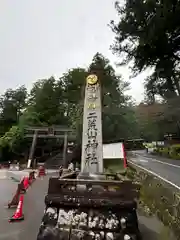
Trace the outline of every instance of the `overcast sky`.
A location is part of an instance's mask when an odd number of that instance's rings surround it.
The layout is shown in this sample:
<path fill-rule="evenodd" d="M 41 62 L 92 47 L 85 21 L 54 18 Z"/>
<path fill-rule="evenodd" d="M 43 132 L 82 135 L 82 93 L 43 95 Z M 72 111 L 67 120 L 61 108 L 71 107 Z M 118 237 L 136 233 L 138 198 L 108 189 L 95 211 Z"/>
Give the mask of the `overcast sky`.
<path fill-rule="evenodd" d="M 114 7 L 114 0 L 0 0 L 0 93 L 2 93 L 8 88 L 14 88 L 24 84 L 30 89 L 32 83 L 39 79 L 53 76 L 59 76 L 70 68 L 87 66 L 91 61 L 93 56 L 97 51 L 108 57 L 113 65 L 118 59 L 113 55 L 109 49 L 110 44 L 112 44 L 114 35 L 107 25 L 112 19 L 116 19 L 117 17 Z M 143 98 L 143 82 L 146 74 L 142 74 L 135 79 L 131 79 L 131 89 L 130 93 L 136 101 L 140 102 Z M 127 68 L 116 69 L 123 75 L 125 80 L 129 80 L 129 72 Z"/>

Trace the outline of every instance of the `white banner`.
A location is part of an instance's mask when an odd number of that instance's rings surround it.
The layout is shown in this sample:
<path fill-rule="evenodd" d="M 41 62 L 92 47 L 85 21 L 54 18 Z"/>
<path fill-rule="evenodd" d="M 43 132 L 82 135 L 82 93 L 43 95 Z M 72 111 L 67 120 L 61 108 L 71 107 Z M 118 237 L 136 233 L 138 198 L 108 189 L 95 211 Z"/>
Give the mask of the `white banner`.
<path fill-rule="evenodd" d="M 103 144 L 103 159 L 117 159 L 121 158 L 124 159 L 123 143 L 113 143 L 111 144 Z"/>

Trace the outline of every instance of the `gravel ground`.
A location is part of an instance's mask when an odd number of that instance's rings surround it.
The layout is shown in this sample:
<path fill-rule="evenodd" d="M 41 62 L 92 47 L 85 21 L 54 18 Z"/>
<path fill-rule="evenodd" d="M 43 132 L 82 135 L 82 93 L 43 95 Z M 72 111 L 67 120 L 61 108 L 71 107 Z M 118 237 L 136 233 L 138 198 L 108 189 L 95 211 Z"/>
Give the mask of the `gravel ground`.
<path fill-rule="evenodd" d="M 25 218 L 23 222 L 12 223 L 8 223 L 8 218 L 13 214 L 14 210 L 12 209 L 6 209 L 5 206 L 12 195 L 16 189 L 17 184 L 9 180 L 8 182 L 4 180 L 0 180 L 0 189 L 1 193 L 0 202 L 0 214 L 1 212 L 0 219 L 1 219 L 0 224 L 0 240 L 36 240 L 37 235 L 38 231 L 40 225 L 44 210 L 44 197 L 47 191 L 48 185 L 48 177 L 46 177 L 42 180 L 39 179 L 34 182 L 32 187 L 28 191 L 25 195 L 24 202 L 24 208 L 23 210 Z M 139 221 L 140 229 L 145 240 L 157 240 L 162 226 L 156 218 L 151 218 L 143 216 L 142 213 L 139 216 Z"/>

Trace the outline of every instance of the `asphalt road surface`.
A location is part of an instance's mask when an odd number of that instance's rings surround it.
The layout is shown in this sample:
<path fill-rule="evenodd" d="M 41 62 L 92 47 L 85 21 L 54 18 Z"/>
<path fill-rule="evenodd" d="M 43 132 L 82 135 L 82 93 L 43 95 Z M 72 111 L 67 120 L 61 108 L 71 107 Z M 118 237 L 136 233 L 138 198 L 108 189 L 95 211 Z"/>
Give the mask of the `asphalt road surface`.
<path fill-rule="evenodd" d="M 0 240 L 36 240 L 37 235 L 38 231 L 40 225 L 44 210 L 44 198 L 47 192 L 48 185 L 48 181 L 49 177 L 46 177 L 42 180 L 38 178 L 28 190 L 28 191 L 24 196 L 24 204 L 23 211 L 25 220 L 21 222 L 17 222 L 9 223 L 8 220 L 14 213 L 15 209 L 7 209 L 7 203 L 11 198 L 16 189 L 17 183 L 14 183 L 10 180 L 0 180 L 0 190 L 6 189 L 6 191 L 0 193 L 1 194 L 0 199 Z"/>
<path fill-rule="evenodd" d="M 24 222 L 19 222 L 9 223 L 8 218 L 12 216 L 14 212 L 14 209 L 7 209 L 6 206 L 8 201 L 11 197 L 16 189 L 17 183 L 13 183 L 10 179 L 8 182 L 4 180 L 0 182 L 0 188 L 1 192 L 0 205 L 0 240 L 36 240 L 39 228 L 44 211 L 44 198 L 47 192 L 48 184 L 49 177 L 47 175 L 43 180 L 37 179 L 29 189 L 28 191 L 24 196 L 24 206 L 23 211 L 25 218 Z M 140 230 L 143 236 L 143 239 L 148 240 L 157 240 L 162 226 L 158 220 L 154 218 L 149 218 L 142 215 L 144 214 L 139 214 L 139 220 Z"/>
<path fill-rule="evenodd" d="M 144 150 L 142 151 L 133 151 L 133 156 L 129 158 L 129 160 L 138 165 L 150 171 L 156 175 L 164 180 L 164 179 L 169 183 L 175 187 L 179 190 L 180 190 L 180 161 L 176 160 L 173 160 L 148 154 Z"/>

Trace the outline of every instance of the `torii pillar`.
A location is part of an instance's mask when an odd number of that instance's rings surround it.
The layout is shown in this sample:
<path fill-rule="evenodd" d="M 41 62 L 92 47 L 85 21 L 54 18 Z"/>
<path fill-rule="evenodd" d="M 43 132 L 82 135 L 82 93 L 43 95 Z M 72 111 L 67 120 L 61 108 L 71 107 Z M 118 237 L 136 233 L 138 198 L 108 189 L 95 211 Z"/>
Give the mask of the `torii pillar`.
<path fill-rule="evenodd" d="M 85 96 L 84 101 L 83 123 L 82 144 L 81 167 L 81 173 L 87 173 L 92 174 L 99 173 L 103 173 L 103 156 L 102 133 L 102 117 L 101 94 L 101 88 L 100 81 L 96 75 L 92 74 L 86 78 Z"/>

